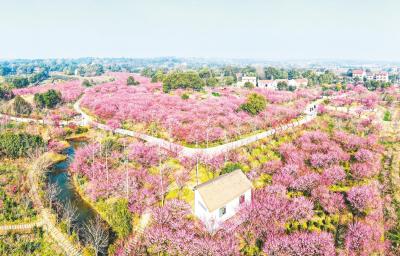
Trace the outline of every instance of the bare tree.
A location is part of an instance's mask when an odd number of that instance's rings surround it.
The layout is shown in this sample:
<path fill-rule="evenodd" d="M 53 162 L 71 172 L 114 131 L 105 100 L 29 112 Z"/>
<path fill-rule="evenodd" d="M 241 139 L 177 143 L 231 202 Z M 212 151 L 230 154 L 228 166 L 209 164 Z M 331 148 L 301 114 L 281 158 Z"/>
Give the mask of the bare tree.
<path fill-rule="evenodd" d="M 78 218 L 79 217 L 77 205 L 73 204 L 69 199 L 65 204 L 63 208 L 63 212 L 62 216 L 67 226 L 68 231 L 69 235 L 71 230 L 72 225 Z"/>
<path fill-rule="evenodd" d="M 50 208 L 52 208 L 54 202 L 61 191 L 60 187 L 55 183 L 51 183 L 53 184 L 49 184 L 47 188 L 47 197 L 49 204 Z"/>
<path fill-rule="evenodd" d="M 86 243 L 91 245 L 93 247 L 96 256 L 100 253 L 105 253 L 109 242 L 109 231 L 101 221 L 102 220 L 98 217 L 97 216 L 94 220 L 90 220 L 88 223 L 84 224 L 84 236 Z"/>

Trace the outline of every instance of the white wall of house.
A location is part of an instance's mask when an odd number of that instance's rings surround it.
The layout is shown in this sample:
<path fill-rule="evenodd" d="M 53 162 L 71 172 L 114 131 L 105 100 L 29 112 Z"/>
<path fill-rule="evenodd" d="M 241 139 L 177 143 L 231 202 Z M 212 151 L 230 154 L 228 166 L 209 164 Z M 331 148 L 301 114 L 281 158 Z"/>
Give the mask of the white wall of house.
<path fill-rule="evenodd" d="M 258 83 L 258 87 L 261 88 L 273 89 L 277 89 L 277 84 L 276 82 L 272 80 L 268 80 L 268 82 L 267 82 L 264 80 L 259 80 Z"/>
<path fill-rule="evenodd" d="M 364 79 L 362 78 L 365 76 L 365 72 L 361 73 L 360 74 L 358 73 L 353 73 L 352 76 L 354 78 Z"/>
<path fill-rule="evenodd" d="M 390 81 L 389 80 L 388 74 L 376 74 L 375 79 L 377 81 L 386 82 Z"/>
<path fill-rule="evenodd" d="M 240 196 L 227 203 L 225 206 L 225 214 L 221 215 L 222 208 L 209 212 L 201 197 L 200 193 L 196 189 L 195 194 L 195 206 L 194 204 L 195 211 L 195 215 L 204 223 L 206 227 L 209 231 L 213 231 L 217 229 L 222 223 L 235 215 L 238 211 L 240 207 Z M 244 198 L 244 204 L 251 204 L 251 189 L 250 189 L 243 194 Z"/>
<path fill-rule="evenodd" d="M 247 82 L 249 82 L 253 84 L 255 87 L 257 83 L 257 78 L 255 77 L 248 77 L 244 76 L 243 78 L 242 76 L 242 82 L 243 84 Z"/>
<path fill-rule="evenodd" d="M 290 86 L 297 87 L 298 85 L 295 79 L 290 79 L 292 80 L 288 80 L 288 86 Z"/>

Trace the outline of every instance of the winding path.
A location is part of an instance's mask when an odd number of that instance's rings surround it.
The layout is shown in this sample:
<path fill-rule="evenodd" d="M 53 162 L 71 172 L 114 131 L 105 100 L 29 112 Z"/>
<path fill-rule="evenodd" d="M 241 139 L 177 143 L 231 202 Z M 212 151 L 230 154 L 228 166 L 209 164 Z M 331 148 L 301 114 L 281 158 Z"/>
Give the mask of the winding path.
<path fill-rule="evenodd" d="M 28 233 L 32 231 L 34 227 L 39 227 L 43 226 L 43 222 L 42 220 L 38 220 L 38 221 L 28 223 L 14 224 L 8 224 L 0 226 L 0 235 L 2 235 L 6 234 L 10 232 L 15 233 L 23 233 L 27 232 Z"/>
<path fill-rule="evenodd" d="M 38 188 L 38 175 L 36 168 L 31 168 L 28 173 L 28 177 L 31 187 L 30 193 L 35 206 L 36 206 L 40 213 L 38 221 L 28 223 L 14 224 L 0 225 L 0 235 L 4 235 L 10 232 L 17 233 L 29 233 L 33 231 L 34 227 L 43 227 L 43 229 L 49 233 L 52 238 L 60 247 L 64 251 L 67 256 L 79 256 L 81 255 L 80 251 L 76 249 L 69 239 L 58 229 L 54 222 L 54 216 L 51 214 L 49 209 L 44 207 L 39 195 Z M 33 120 L 29 120 L 24 119 L 28 122 L 30 122 Z M 18 118 L 14 118 L 14 120 L 19 121 Z"/>
<path fill-rule="evenodd" d="M 159 138 L 145 134 L 121 128 L 115 129 L 114 132 L 123 135 L 141 139 L 151 144 L 155 145 L 173 152 L 177 152 L 182 156 L 192 157 L 201 156 L 212 157 L 238 148 L 252 143 L 270 136 L 274 134 L 288 130 L 312 121 L 317 115 L 317 106 L 326 98 L 322 98 L 314 101 L 306 106 L 304 113 L 304 117 L 298 120 L 293 121 L 280 127 L 271 129 L 251 136 L 224 144 L 207 148 L 192 148 L 184 146 Z M 107 125 L 96 122 L 96 121 L 82 110 L 80 106 L 80 98 L 73 106 L 75 111 L 82 117 L 80 121 L 61 121 L 60 124 L 63 125 L 74 124 L 82 126 L 90 124 L 99 129 L 106 130 L 114 130 Z M 9 116 L 11 115 L 0 114 L 0 118 L 7 118 L 14 121 L 26 123 L 32 123 L 48 125 L 54 125 L 53 121 L 47 120 Z"/>
<path fill-rule="evenodd" d="M 190 157 L 201 156 L 212 157 L 227 152 L 252 143 L 270 136 L 276 133 L 282 132 L 295 127 L 300 126 L 313 120 L 317 115 L 317 107 L 324 99 L 324 98 L 314 101 L 307 105 L 304 111 L 305 116 L 299 120 L 294 121 L 278 128 L 275 128 L 231 142 L 213 147 L 205 148 L 191 148 L 176 144 L 163 139 L 154 137 L 149 135 L 129 130 L 119 128 L 114 130 L 114 132 L 123 135 L 139 138 L 149 143 L 174 152 L 179 152 L 180 155 Z M 80 106 L 80 98 L 74 105 L 74 110 L 82 116 L 82 124 L 92 124 L 94 127 L 105 130 L 113 130 L 108 126 L 97 122 L 90 116 L 83 111 Z"/>
<path fill-rule="evenodd" d="M 42 220 L 42 225 L 45 231 L 47 231 L 53 239 L 64 251 L 68 256 L 77 256 L 81 255 L 80 250 L 76 249 L 67 236 L 60 231 L 55 224 L 54 217 L 50 212 L 49 208 L 45 208 L 40 198 L 39 191 L 38 186 L 39 188 L 39 174 L 35 167 L 31 167 L 28 173 L 28 178 L 31 185 L 31 189 L 30 191 L 33 202 L 40 211 Z M 34 166 L 37 162 L 32 165 Z"/>
<path fill-rule="evenodd" d="M 325 98 L 321 98 L 307 105 L 304 111 L 304 117 L 298 120 L 293 121 L 280 127 L 271 129 L 248 137 L 214 147 L 204 148 L 191 148 L 176 144 L 163 139 L 157 138 L 146 134 L 124 129 L 115 129 L 114 132 L 119 134 L 133 137 L 141 139 L 149 143 L 180 154 L 180 155 L 190 157 L 197 157 L 200 155 L 208 157 L 212 157 L 238 148 L 244 146 L 273 135 L 305 124 L 315 119 L 317 115 L 317 107 Z M 6 232 L 9 230 L 30 230 L 35 226 L 40 225 L 47 231 L 68 256 L 77 256 L 81 254 L 61 231 L 53 224 L 52 216 L 49 210 L 43 206 L 38 193 L 38 187 L 37 175 L 32 168 L 28 175 L 32 185 L 31 191 L 34 202 L 37 205 L 41 212 L 42 219 L 36 223 L 32 223 L 17 225 L 0 226 L 0 234 L 3 228 Z M 74 105 L 74 110 L 82 116 L 81 121 L 60 121 L 61 125 L 75 124 L 83 126 L 90 124 L 99 129 L 106 130 L 113 130 L 108 126 L 97 122 L 83 111 L 80 106 L 80 99 Z M 138 241 L 150 219 L 150 212 L 146 211 L 141 218 L 139 225 L 135 229 L 135 235 L 129 241 L 126 248 L 125 255 L 129 255 Z M 26 123 L 33 123 L 47 125 L 55 124 L 49 120 L 42 120 L 30 118 L 17 117 L 0 114 L 0 118 L 7 118 L 14 121 Z"/>

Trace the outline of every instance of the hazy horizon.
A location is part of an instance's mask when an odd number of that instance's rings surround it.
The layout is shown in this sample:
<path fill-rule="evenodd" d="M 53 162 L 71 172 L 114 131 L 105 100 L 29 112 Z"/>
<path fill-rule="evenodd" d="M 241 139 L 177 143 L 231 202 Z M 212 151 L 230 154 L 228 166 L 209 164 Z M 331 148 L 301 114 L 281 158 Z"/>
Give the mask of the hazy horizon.
<path fill-rule="evenodd" d="M 150 58 L 171 56 L 181 58 L 258 59 L 275 61 L 306 60 L 377 61 L 400 62 L 400 52 L 397 48 L 400 43 L 400 33 L 396 33 L 400 22 L 400 17 L 397 13 L 400 3 L 394 0 L 380 1 L 318 1 L 304 0 L 294 1 L 276 0 L 264 1 L 254 0 L 243 3 L 237 0 L 229 1 L 174 1 L 134 1 L 118 0 L 113 2 L 102 0 L 70 1 L 66 2 L 45 0 L 32 1 L 24 0 L 12 2 L 0 0 L 0 27 L 3 39 L 0 43 L 0 59 L 77 58 L 83 57 L 136 58 Z"/>

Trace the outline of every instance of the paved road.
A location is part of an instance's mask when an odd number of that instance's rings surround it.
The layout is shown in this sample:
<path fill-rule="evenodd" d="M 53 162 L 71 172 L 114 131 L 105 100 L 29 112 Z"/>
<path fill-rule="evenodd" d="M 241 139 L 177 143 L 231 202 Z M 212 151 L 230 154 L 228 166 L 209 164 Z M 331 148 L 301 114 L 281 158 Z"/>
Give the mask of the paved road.
<path fill-rule="evenodd" d="M 319 99 L 307 105 L 304 111 L 304 117 L 277 128 L 275 128 L 228 143 L 208 148 L 192 148 L 173 143 L 163 139 L 154 137 L 149 135 L 121 128 L 115 129 L 114 132 L 122 135 L 134 137 L 141 139 L 149 143 L 171 151 L 176 152 L 183 156 L 194 157 L 199 156 L 212 157 L 238 148 L 252 143 L 270 136 L 276 133 L 282 132 L 312 121 L 316 117 L 318 104 L 320 104 L 323 99 Z M 99 129 L 106 130 L 112 130 L 112 128 L 106 125 L 97 122 L 83 111 L 80 106 L 80 99 L 74 105 L 74 110 L 82 116 L 81 121 L 61 121 L 60 124 L 63 125 L 73 124 L 80 125 L 86 125 L 90 124 Z M 41 120 L 30 118 L 17 117 L 1 114 L 0 113 L 0 118 L 7 118 L 14 121 L 26 123 L 32 123 L 50 125 L 55 124 L 50 120 Z"/>
<path fill-rule="evenodd" d="M 153 144 L 165 149 L 176 152 L 183 156 L 193 157 L 201 155 L 208 157 L 212 157 L 224 153 L 265 138 L 277 133 L 282 132 L 312 121 L 317 116 L 317 106 L 321 103 L 323 99 L 319 99 L 307 105 L 304 111 L 304 117 L 299 120 L 294 121 L 278 128 L 273 128 L 267 131 L 260 133 L 241 139 L 214 147 L 204 148 L 191 148 L 176 144 L 163 139 L 157 138 L 146 134 L 124 129 L 115 129 L 114 132 L 123 135 L 139 138 L 151 144 Z M 83 111 L 80 106 L 80 99 L 74 105 L 75 111 L 81 115 L 84 123 L 87 124 L 91 124 L 99 129 L 108 130 L 113 130 L 108 126 L 97 122 Z"/>

